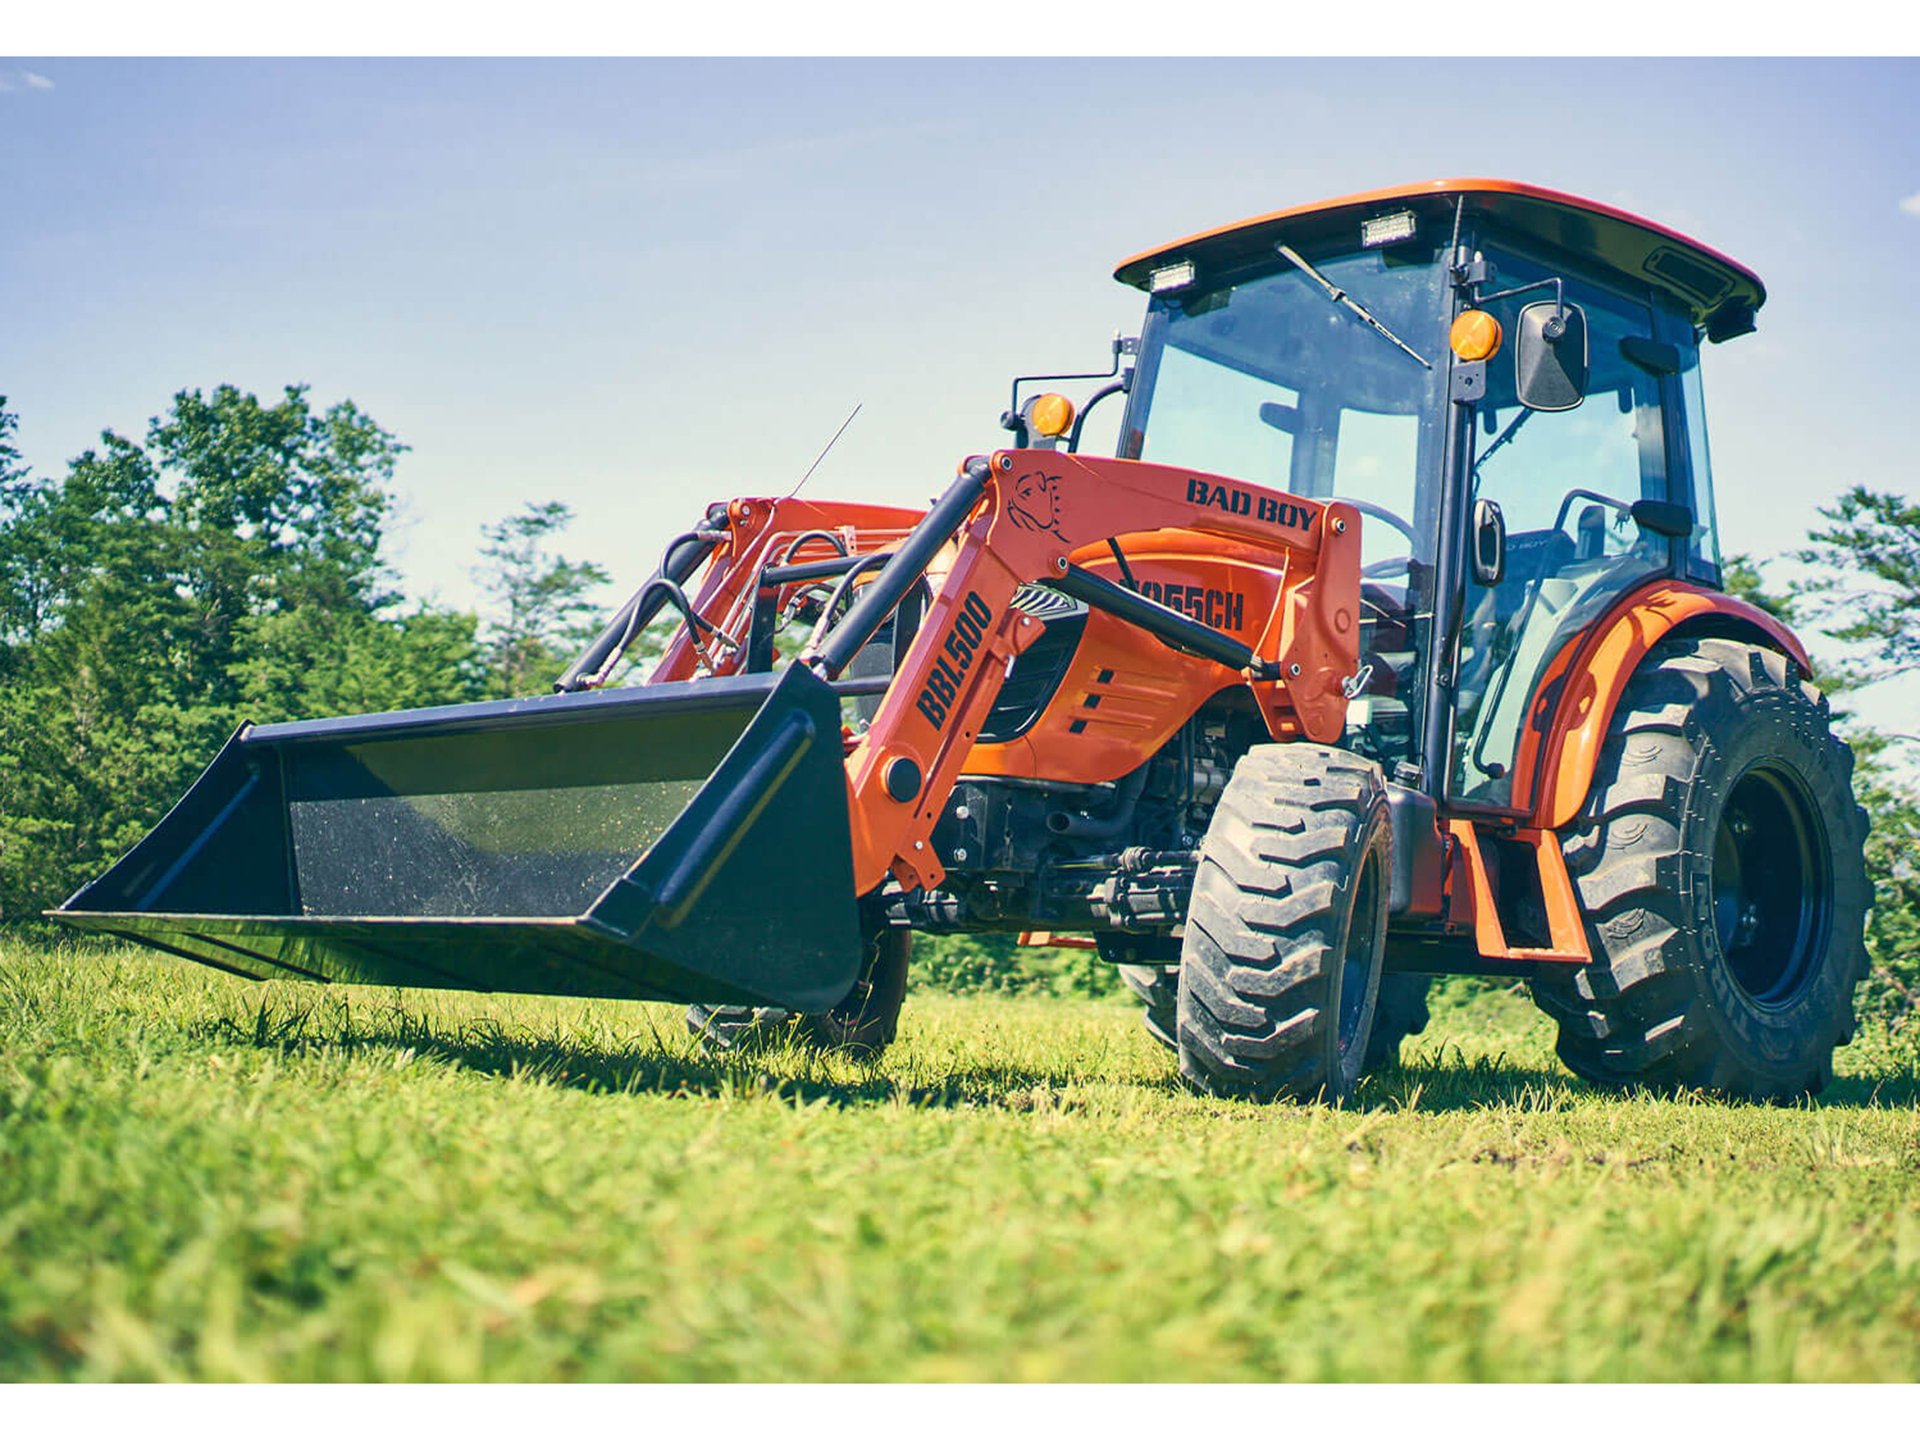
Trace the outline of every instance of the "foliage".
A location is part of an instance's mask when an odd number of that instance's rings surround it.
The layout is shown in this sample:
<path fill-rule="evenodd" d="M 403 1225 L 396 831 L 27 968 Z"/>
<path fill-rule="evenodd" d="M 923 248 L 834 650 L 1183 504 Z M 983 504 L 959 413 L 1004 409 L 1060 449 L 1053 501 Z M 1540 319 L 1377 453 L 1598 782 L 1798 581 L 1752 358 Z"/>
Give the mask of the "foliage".
<path fill-rule="evenodd" d="M 1869 812 L 1871 827 L 1866 846 L 1866 869 L 1875 894 L 1865 936 L 1872 973 L 1856 999 L 1862 1011 L 1898 1030 L 1920 1019 L 1920 873 L 1913 858 L 1920 853 L 1920 798 L 1892 747 L 1909 737 L 1885 735 L 1855 721 L 1847 708 L 1848 695 L 1905 667 L 1893 662 L 1826 664 L 1816 652 L 1814 682 L 1830 694 L 1837 721 L 1855 753 L 1855 799 Z M 1727 589 L 1786 621 L 1816 618 L 1832 620 L 1853 572 L 1883 577 L 1900 569 L 1886 558 L 1908 553 L 1920 562 L 1920 527 L 1903 540 L 1891 528 L 1920 526 L 1920 510 L 1892 497 L 1854 490 L 1826 515 L 1835 527 L 1815 535 L 1819 544 L 1800 558 L 1821 560 L 1831 571 L 1824 581 L 1802 583 L 1785 596 L 1768 591 L 1758 568 L 1745 556 L 1730 557 L 1724 572 Z M 1868 607 L 1856 612 L 1869 618 L 1831 633 L 1850 640 L 1875 639 L 1895 655 L 1906 642 L 1920 643 L 1920 630 L 1899 638 L 1919 621 Z M 1915 563 L 1904 584 L 1920 588 L 1920 563 Z"/>
<path fill-rule="evenodd" d="M 1112 965 L 1100 961 L 1093 952 L 1076 948 L 1020 946 L 1014 934 L 915 935 L 912 961 L 913 985 L 955 994 L 1097 998 L 1125 993 Z"/>
<path fill-rule="evenodd" d="M 572 521 L 572 512 L 564 503 L 529 503 L 519 513 L 483 528 L 481 578 L 499 618 L 486 636 L 489 685 L 502 698 L 542 693 L 600 628 L 601 616 L 594 594 L 612 578 L 596 563 L 570 561 L 548 551 L 548 542 Z"/>
<path fill-rule="evenodd" d="M 1810 616 L 1840 642 L 1865 648 L 1865 655 L 1850 659 L 1842 672 L 1850 685 L 1870 683 L 1920 668 L 1920 507 L 1901 495 L 1854 486 L 1834 505 L 1818 512 L 1829 524 L 1810 535 L 1811 544 L 1796 555 L 1799 560 L 1818 569 L 1816 576 L 1797 585 L 1794 592 Z"/>
<path fill-rule="evenodd" d="M 309 608 L 248 617 L 243 623 L 245 648 L 233 667 L 240 707 L 255 720 L 286 719 L 375 712 L 484 699 L 489 694 L 473 614 L 436 610 L 423 605 L 408 610 L 327 612 Z"/>
<path fill-rule="evenodd" d="M 873 1065 L 785 1050 L 715 1060 L 695 1052 L 672 1006 L 251 984 L 147 953 L 36 950 L 0 944 L 0 1379 L 366 1380 L 1852 1380 L 1920 1378 L 1920 1222 L 1911 1200 L 1920 1126 L 1913 1061 L 1870 1030 L 1839 1055 L 1843 1074 L 1820 1104 L 1785 1108 L 1602 1093 L 1570 1078 L 1552 1058 L 1552 1032 L 1522 996 L 1475 986 L 1345 1109 L 1224 1103 L 1187 1094 L 1129 1006 L 912 994 L 898 1045 Z"/>
<path fill-rule="evenodd" d="M 1745 555 L 1727 556 L 1722 567 L 1722 586 L 1727 593 L 1752 604 L 1781 620 L 1789 622 L 1794 619 L 1791 598 L 1775 594 L 1767 589 L 1764 577 L 1751 558 Z"/>
<path fill-rule="evenodd" d="M 393 467 L 405 448 L 348 400 L 317 412 L 297 385 L 271 406 L 225 384 L 211 392 L 181 391 L 139 443 L 109 431 L 56 478 L 26 475 L 9 443 L 0 462 L 0 916 L 20 920 L 58 902 L 130 846 L 184 789 L 239 723 L 473 699 L 482 693 L 471 616 L 399 608 L 381 550 Z M 0 440 L 11 440 L 16 418 L 0 409 Z"/>
<path fill-rule="evenodd" d="M 1855 793 L 1872 818 L 1866 849 L 1867 872 L 1874 886 L 1874 900 L 1865 938 L 1873 972 L 1858 997 L 1861 1009 L 1897 1030 L 1907 1029 L 1920 1036 L 1920 862 L 1920 794 L 1887 763 L 1885 739 L 1868 731 L 1853 737 L 1856 758 Z"/>

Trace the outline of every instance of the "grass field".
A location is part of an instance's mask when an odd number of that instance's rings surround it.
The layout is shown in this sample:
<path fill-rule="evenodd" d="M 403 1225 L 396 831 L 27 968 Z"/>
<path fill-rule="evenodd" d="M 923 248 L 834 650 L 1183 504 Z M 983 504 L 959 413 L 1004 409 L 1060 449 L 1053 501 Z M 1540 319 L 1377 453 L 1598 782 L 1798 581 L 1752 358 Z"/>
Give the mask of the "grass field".
<path fill-rule="evenodd" d="M 693 1053 L 671 1008 L 255 985 L 137 954 L 0 945 L 0 1379 L 1826 1379 L 1920 1379 L 1920 1086 L 1892 1043 L 1863 1034 L 1822 1102 L 1795 1110 L 1603 1095 L 1567 1078 L 1525 996 L 1456 985 L 1398 1070 L 1372 1080 L 1349 1109 L 1244 1106 L 1190 1097 L 1124 1003 L 912 997 L 898 1047 L 876 1066 L 783 1053 L 718 1064 Z"/>

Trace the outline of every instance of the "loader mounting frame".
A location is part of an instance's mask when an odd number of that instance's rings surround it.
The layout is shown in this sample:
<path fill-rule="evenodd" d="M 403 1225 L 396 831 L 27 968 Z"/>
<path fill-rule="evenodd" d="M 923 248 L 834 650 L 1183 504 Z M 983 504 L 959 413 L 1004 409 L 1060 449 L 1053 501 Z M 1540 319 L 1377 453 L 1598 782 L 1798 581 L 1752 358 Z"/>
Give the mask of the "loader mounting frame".
<path fill-rule="evenodd" d="M 1096 607 L 1240 671 L 1274 739 L 1337 740 L 1345 723 L 1344 681 L 1358 668 L 1359 515 L 1342 502 L 1320 502 L 1174 467 L 1035 451 L 1001 451 L 969 461 L 948 491 L 887 563 L 843 622 L 799 659 L 828 679 L 839 673 L 958 531 L 959 542 L 868 732 L 852 747 L 847 762 L 856 890 L 866 894 L 890 874 L 906 889 L 935 890 L 946 871 L 927 843 L 1012 661 L 1041 633 L 1039 623 L 1011 603 L 1022 583 L 1051 583 Z M 1278 600 L 1252 647 L 1145 598 L 1075 572 L 1071 552 L 1118 535 L 1170 528 L 1202 532 L 1262 546 L 1286 560 Z"/>

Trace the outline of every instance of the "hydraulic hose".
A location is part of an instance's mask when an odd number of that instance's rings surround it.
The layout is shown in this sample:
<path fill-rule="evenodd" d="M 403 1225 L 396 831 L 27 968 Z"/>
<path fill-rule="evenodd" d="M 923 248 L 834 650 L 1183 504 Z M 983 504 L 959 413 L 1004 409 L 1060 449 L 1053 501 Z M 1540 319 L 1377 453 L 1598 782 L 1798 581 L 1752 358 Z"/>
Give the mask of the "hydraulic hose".
<path fill-rule="evenodd" d="M 990 475 L 986 459 L 975 457 L 895 551 L 890 561 L 867 587 L 845 617 L 821 642 L 810 645 L 800 659 L 823 678 L 835 679 L 855 657 L 924 574 L 928 565 L 970 514 L 984 492 Z"/>
<path fill-rule="evenodd" d="M 717 520 L 712 517 L 670 542 L 658 568 L 613 617 L 583 653 L 554 684 L 555 691 L 567 693 L 580 691 L 601 683 L 608 668 L 692 576 L 722 537 L 727 522 L 723 512 Z"/>
<path fill-rule="evenodd" d="M 882 552 L 874 552 L 861 557 L 844 572 L 825 603 L 808 643 L 809 650 L 818 647 L 829 629 L 834 611 L 847 596 L 852 585 L 861 575 L 876 568 L 883 569 L 892 557 Z"/>

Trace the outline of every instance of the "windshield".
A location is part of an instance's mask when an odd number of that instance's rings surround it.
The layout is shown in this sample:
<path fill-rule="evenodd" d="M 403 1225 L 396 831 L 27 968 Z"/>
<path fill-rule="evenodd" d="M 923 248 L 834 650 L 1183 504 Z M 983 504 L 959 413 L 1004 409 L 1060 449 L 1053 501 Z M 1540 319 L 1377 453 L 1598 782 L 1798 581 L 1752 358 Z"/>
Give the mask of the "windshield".
<path fill-rule="evenodd" d="M 1311 274 L 1276 258 L 1282 269 L 1223 288 L 1155 299 L 1148 315 L 1125 452 L 1136 458 L 1217 473 L 1312 497 L 1336 496 L 1370 502 L 1406 522 L 1415 555 L 1428 559 L 1436 526 L 1427 513 L 1436 502 L 1441 430 L 1446 369 L 1441 268 L 1430 252 L 1375 250 L 1311 258 L 1314 270 L 1349 296 L 1416 352 L 1411 355 L 1329 295 Z M 1408 535 L 1370 514 L 1363 524 L 1368 562 L 1409 554 Z"/>
<path fill-rule="evenodd" d="M 1149 310 L 1121 453 L 1134 458 L 1225 475 L 1301 495 L 1355 501 L 1362 509 L 1362 673 L 1348 716 L 1347 745 L 1387 763 L 1417 756 L 1422 666 L 1432 623 L 1432 561 L 1437 535 L 1447 384 L 1445 272 L 1433 248 L 1307 254 L 1309 269 L 1276 254 L 1274 271 L 1209 291 L 1155 297 Z M 1331 293 L 1341 291 L 1390 335 Z"/>

